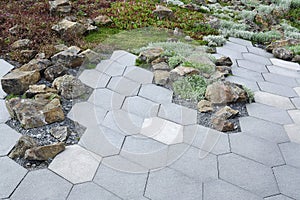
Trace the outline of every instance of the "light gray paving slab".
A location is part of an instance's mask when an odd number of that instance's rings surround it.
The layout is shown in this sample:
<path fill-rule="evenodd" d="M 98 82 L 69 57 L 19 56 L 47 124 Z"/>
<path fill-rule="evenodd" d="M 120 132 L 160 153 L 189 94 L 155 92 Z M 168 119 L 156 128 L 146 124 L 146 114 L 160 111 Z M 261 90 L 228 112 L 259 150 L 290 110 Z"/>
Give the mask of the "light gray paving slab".
<path fill-rule="evenodd" d="M 255 92 L 255 102 L 271 106 L 276 107 L 282 109 L 288 110 L 289 109 L 294 109 L 295 107 L 292 103 L 288 97 L 285 97 L 269 93 L 265 92 L 257 91 L 259 92 Z"/>
<path fill-rule="evenodd" d="M 106 74 L 110 76 L 119 76 L 123 75 L 124 71 L 126 67 L 126 65 L 120 63 L 113 60 L 103 60 L 96 66 L 96 70 L 97 70 Z"/>
<path fill-rule="evenodd" d="M 21 136 L 21 134 L 17 132 L 7 125 L 5 124 L 0 124 L 0 139 L 1 137 L 0 144 L 0 156 L 4 156 L 8 154 L 14 146 L 18 140 Z"/>
<path fill-rule="evenodd" d="M 290 117 L 285 110 L 265 105 L 258 103 L 251 103 L 253 104 L 248 104 L 246 105 L 247 109 L 249 115 L 255 117 L 269 121 L 280 124 L 289 124 L 293 123 L 293 122 Z"/>
<path fill-rule="evenodd" d="M 127 159 L 139 164 L 139 165 L 143 166 L 148 169 L 154 169 L 161 168 L 166 166 L 167 160 L 168 146 L 164 144 L 150 138 L 140 135 L 133 135 L 135 136 L 130 136 L 126 137 L 125 141 L 122 148 L 120 155 Z"/>
<path fill-rule="evenodd" d="M 224 133 L 205 127 L 198 125 L 194 126 L 189 126 L 185 128 L 184 134 L 185 138 L 193 138 L 192 146 L 194 146 L 205 151 L 210 152 L 217 155 L 226 153 L 230 152 L 229 142 L 228 135 Z"/>
<path fill-rule="evenodd" d="M 264 80 L 261 73 L 254 71 L 246 69 L 239 67 L 232 67 L 232 73 L 234 76 L 238 76 L 248 80 L 257 81 L 262 81 Z"/>
<path fill-rule="evenodd" d="M 232 134 L 228 137 L 230 137 L 231 150 L 235 153 L 246 157 L 256 161 L 263 164 L 271 167 L 280 165 L 285 164 L 280 151 L 276 143 L 270 142 L 264 139 L 247 135 L 243 133 L 240 133 L 236 134 Z"/>
<path fill-rule="evenodd" d="M 238 38 L 233 37 L 229 37 L 229 41 L 233 42 L 234 43 L 246 46 L 248 46 L 252 47 L 253 46 L 251 41 L 246 40 Z"/>
<path fill-rule="evenodd" d="M 297 96 L 300 96 L 300 87 L 296 87 L 294 88 L 295 92 L 299 95 Z"/>
<path fill-rule="evenodd" d="M 118 132 L 124 135 L 131 135 L 140 133 L 140 132 L 144 119 L 141 117 L 131 113 L 129 113 L 123 110 L 114 110 L 108 112 L 103 121 L 102 125 Z"/>
<path fill-rule="evenodd" d="M 286 133 L 282 125 L 277 124 L 260 119 L 253 117 L 248 116 L 250 117 L 245 117 L 239 118 L 240 125 L 241 129 L 244 134 L 247 134 L 262 138 L 272 142 L 278 143 L 285 142 L 289 141 L 289 138 Z"/>
<path fill-rule="evenodd" d="M 300 124 L 300 110 L 294 109 L 296 110 L 288 110 L 288 113 L 294 122 L 296 124 Z"/>
<path fill-rule="evenodd" d="M 14 68 L 14 66 L 2 59 L 0 59 L 0 77 L 2 77 L 8 73 L 8 72 Z"/>
<path fill-rule="evenodd" d="M 181 157 L 172 164 L 169 167 L 178 171 L 196 180 L 203 181 L 203 182 L 208 181 L 214 180 L 218 178 L 217 161 L 217 160 L 216 156 L 207 152 L 206 154 L 205 154 L 198 149 L 193 147 L 190 147 Z"/>
<path fill-rule="evenodd" d="M 139 67 L 134 66 L 130 66 L 128 67 L 127 67 L 124 73 L 124 77 L 125 77 L 132 80 L 142 84 L 145 84 L 152 83 L 153 79 L 153 73 L 145 69 L 143 69 Z"/>
<path fill-rule="evenodd" d="M 295 71 L 300 72 L 300 65 L 298 63 L 294 62 L 287 61 L 280 59 L 276 58 L 272 58 L 270 59 L 273 65 L 277 66 L 291 70 Z"/>
<path fill-rule="evenodd" d="M 98 124 L 102 122 L 107 112 L 108 111 L 98 106 L 96 106 L 89 102 L 79 102 L 81 103 L 76 103 L 72 108 L 70 112 L 68 113 L 67 117 L 73 120 L 86 127 L 93 126 Z"/>
<path fill-rule="evenodd" d="M 272 83 L 276 83 L 282 85 L 292 87 L 296 87 L 298 84 L 296 80 L 296 79 L 290 77 L 277 74 L 271 73 L 263 73 L 263 76 L 265 80 Z"/>
<path fill-rule="evenodd" d="M 7 198 L 11 195 L 14 190 L 18 185 L 26 174 L 27 172 L 27 170 L 22 167 L 9 158 L 7 157 L 0 157 L 0 198 Z"/>
<path fill-rule="evenodd" d="M 300 125 L 296 124 L 287 124 L 289 125 L 285 125 L 284 127 L 287 134 L 290 139 L 291 142 L 294 142 L 300 144 Z"/>
<path fill-rule="evenodd" d="M 251 60 L 248 60 L 241 59 L 237 60 L 237 62 L 239 67 L 254 71 L 261 73 L 262 72 L 268 72 L 267 68 L 266 68 L 265 64 L 258 63 Z"/>
<path fill-rule="evenodd" d="M 101 157 L 83 148 L 78 145 L 73 145 L 71 146 L 67 146 L 65 150 L 55 157 L 49 166 L 49 169 L 63 177 L 68 180 L 74 184 L 90 181 L 92 180 L 95 174 L 101 160 Z"/>
<path fill-rule="evenodd" d="M 193 200 L 197 200 L 202 199 L 202 183 L 184 175 L 181 173 L 169 168 L 165 168 L 158 171 L 150 172 L 145 193 L 145 197 L 146 196 L 153 200 L 158 199 L 171 200 L 178 199 Z"/>
<path fill-rule="evenodd" d="M 198 123 L 197 122 L 197 111 L 174 103 L 169 103 L 167 104 L 162 104 L 159 109 L 158 116 L 165 119 L 184 125 L 189 125 Z"/>
<path fill-rule="evenodd" d="M 110 81 L 107 87 L 108 88 L 116 92 L 126 96 L 130 96 L 137 95 L 138 92 L 140 87 L 140 84 L 136 82 L 131 80 L 124 77 L 113 77 Z"/>
<path fill-rule="evenodd" d="M 218 157 L 219 161 L 219 174 L 220 178 L 240 187 L 262 197 L 265 197 L 277 194 L 279 193 L 275 179 L 271 168 L 265 166 L 259 163 L 253 161 L 231 153 L 231 154 L 222 155 Z"/>
<path fill-rule="evenodd" d="M 258 84 L 261 90 L 267 92 L 274 94 L 283 96 L 288 97 L 294 97 L 298 96 L 296 92 L 290 87 L 277 84 L 273 83 L 265 82 L 258 82 Z"/>
<path fill-rule="evenodd" d="M 122 107 L 123 111 L 124 110 L 142 117 L 153 117 L 157 116 L 158 111 L 159 107 L 159 104 L 141 97 L 137 96 L 133 97 L 127 97 Z"/>
<path fill-rule="evenodd" d="M 290 77 L 295 78 L 300 78 L 300 73 L 295 71 L 280 67 L 272 65 L 271 66 L 267 66 L 267 69 L 270 70 L 268 71 L 272 73 L 281 75 Z"/>
<path fill-rule="evenodd" d="M 170 90 L 154 84 L 144 84 L 146 85 L 142 85 L 138 95 L 145 98 L 158 103 L 170 103 L 172 102 L 173 92 Z"/>
<path fill-rule="evenodd" d="M 289 143 L 285 143 L 279 144 L 279 146 L 286 162 L 286 164 L 291 166 L 296 167 L 300 169 L 300 144 L 295 143 L 291 142 L 287 142 Z"/>
<path fill-rule="evenodd" d="M 222 200 L 226 199 L 235 200 L 240 200 L 244 199 L 251 200 L 262 200 L 262 198 L 250 192 L 243 189 L 221 180 L 215 180 L 217 181 L 207 182 L 209 183 L 204 183 L 204 196 L 203 200 Z"/>
<path fill-rule="evenodd" d="M 300 109 L 300 97 L 295 97 L 297 98 L 291 98 L 292 103 L 294 104 L 297 109 Z"/>
<path fill-rule="evenodd" d="M 5 100 L 1 100 L 0 98 L 0 124 L 3 123 L 7 122 L 6 121 L 10 119 L 10 116 L 6 108 Z"/>
<path fill-rule="evenodd" d="M 264 199 L 266 200 L 294 200 L 290 198 L 283 195 L 275 195 L 277 196 L 274 196 L 270 197 Z"/>
<path fill-rule="evenodd" d="M 259 89 L 257 84 L 256 81 L 248 80 L 244 78 L 236 76 L 228 76 L 227 78 L 226 76 L 226 81 L 232 82 L 235 83 L 246 86 L 248 88 L 252 90 L 253 91 L 258 91 Z"/>
<path fill-rule="evenodd" d="M 243 52 L 248 52 L 248 49 L 246 48 L 247 47 L 236 43 L 235 43 L 228 41 L 222 46 L 222 48 L 229 49 L 234 51 Z"/>
<path fill-rule="evenodd" d="M 272 64 L 269 58 L 267 58 L 263 56 L 258 55 L 251 53 L 242 53 L 243 58 L 250 61 L 250 62 L 259 63 L 265 65 L 270 65 Z"/>
<path fill-rule="evenodd" d="M 3 90 L 2 88 L 2 84 L 0 84 L 0 99 L 4 99 L 7 95 Z"/>
<path fill-rule="evenodd" d="M 124 101 L 125 97 L 125 96 L 115 92 L 106 88 L 102 89 L 98 89 L 94 90 L 88 101 L 107 110 L 120 109 Z"/>
<path fill-rule="evenodd" d="M 61 200 L 65 200 L 70 191 L 72 187 L 72 184 L 60 177 L 54 173 L 47 169 L 42 169 L 29 172 L 21 183 L 11 197 L 11 200 L 33 200 L 31 199 L 39 200 L 52 199 Z"/>
<path fill-rule="evenodd" d="M 108 75 L 104 73 L 98 71 L 98 70 L 93 69 L 91 70 L 85 70 L 80 74 L 79 79 L 80 80 L 85 84 L 95 89 L 96 88 L 105 88 L 109 81 L 111 77 Z"/>
<path fill-rule="evenodd" d="M 100 126 L 96 126 L 94 127 L 90 127 L 88 128 L 80 139 L 79 144 L 88 150 L 93 152 L 103 157 L 108 156 L 115 155 L 119 153 L 125 137 L 124 135 L 116 131 L 114 131 L 108 128 Z"/>
<path fill-rule="evenodd" d="M 300 169 L 295 168 L 287 165 L 283 166 L 273 168 L 274 173 L 278 183 L 280 192 L 285 195 L 286 195 L 295 199 L 300 199 Z"/>
<path fill-rule="evenodd" d="M 210 55 L 214 56 L 216 59 L 222 58 L 220 57 L 223 57 L 223 55 L 216 53 Z"/>
<path fill-rule="evenodd" d="M 137 173 L 122 171 L 117 168 L 112 168 L 102 163 L 99 168 L 95 176 L 94 181 L 96 183 L 117 195 L 123 199 L 127 199 L 129 200 L 134 199 L 138 200 L 139 199 L 143 196 L 144 190 L 146 184 L 147 178 L 147 173 Z M 133 162 L 132 165 L 134 165 Z"/>
<path fill-rule="evenodd" d="M 102 198 L 100 199 L 102 200 L 121 200 L 121 199 L 112 193 L 95 184 L 96 183 L 88 182 L 87 183 L 79 184 L 75 185 L 72 189 L 68 197 L 68 200 L 94 200 Z"/>
<path fill-rule="evenodd" d="M 118 61 L 118 62 L 127 65 L 125 66 L 130 66 L 135 65 L 135 63 L 137 56 L 134 55 L 125 51 L 121 50 L 116 50 L 118 51 L 114 51 L 110 59 Z"/>
<path fill-rule="evenodd" d="M 249 52 L 254 54 L 268 58 L 273 58 L 273 54 L 267 52 L 263 49 L 257 47 L 249 46 L 247 48 Z"/>
<path fill-rule="evenodd" d="M 166 166 L 170 166 L 171 165 L 179 159 L 187 152 L 190 147 L 190 145 L 185 143 L 178 143 L 180 144 L 169 145 L 168 147 L 167 158 L 167 162 Z"/>
<path fill-rule="evenodd" d="M 218 54 L 222 54 L 221 55 L 230 57 L 232 60 L 237 59 L 243 59 L 243 57 L 241 53 L 237 51 L 232 50 L 223 48 L 221 47 L 217 47 L 216 49 Z"/>

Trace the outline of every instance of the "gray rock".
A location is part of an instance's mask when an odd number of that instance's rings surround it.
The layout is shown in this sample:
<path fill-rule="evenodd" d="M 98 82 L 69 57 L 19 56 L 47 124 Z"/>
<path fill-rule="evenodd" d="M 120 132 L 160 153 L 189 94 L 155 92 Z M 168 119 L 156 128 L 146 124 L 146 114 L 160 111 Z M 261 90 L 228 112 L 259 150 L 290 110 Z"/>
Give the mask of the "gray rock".
<path fill-rule="evenodd" d="M 13 43 L 11 47 L 14 49 L 21 49 L 29 47 L 29 46 L 32 42 L 28 39 L 20 39 L 22 40 L 18 40 Z"/>
<path fill-rule="evenodd" d="M 73 22 L 66 19 L 64 19 L 57 24 L 53 26 L 52 25 L 52 30 L 56 31 L 57 32 L 63 37 L 67 39 L 74 36 L 79 36 L 83 34 L 86 30 L 85 26 L 82 24 L 77 22 Z"/>
<path fill-rule="evenodd" d="M 9 155 L 9 157 L 13 159 L 17 158 L 24 157 L 25 152 L 26 150 L 37 146 L 37 145 L 36 141 L 32 138 L 28 136 L 24 135 L 18 141 Z"/>
<path fill-rule="evenodd" d="M 101 15 L 97 16 L 94 20 L 94 21 L 96 25 L 105 25 L 109 24 L 113 22 L 107 15 Z"/>
<path fill-rule="evenodd" d="M 144 51 L 142 51 L 139 55 L 138 60 L 142 61 L 143 62 L 150 63 L 154 60 L 158 58 L 164 51 L 163 49 L 159 47 L 155 47 L 155 48 L 148 49 Z"/>
<path fill-rule="evenodd" d="M 51 61 L 57 65 L 63 65 L 63 66 L 72 68 L 77 67 L 81 65 L 85 57 L 84 55 L 79 55 L 78 53 L 80 52 L 80 48 L 79 48 L 75 46 L 72 46 L 65 50 L 56 54 L 51 57 Z"/>
<path fill-rule="evenodd" d="M 28 98 L 31 98 L 38 94 L 43 94 L 50 93 L 54 94 L 58 92 L 55 89 L 47 87 L 45 84 L 40 84 L 42 85 L 30 85 L 28 90 L 25 92 L 25 96 Z"/>
<path fill-rule="evenodd" d="M 234 130 L 235 128 L 233 123 L 227 120 L 222 117 L 218 116 L 214 116 L 211 120 L 212 127 L 215 129 L 219 131 L 225 132 Z"/>
<path fill-rule="evenodd" d="M 60 76 L 62 76 L 66 74 L 68 70 L 67 68 L 61 65 L 54 65 L 49 67 L 44 71 L 44 75 L 46 79 L 46 80 L 51 81 L 52 81 L 56 78 Z"/>
<path fill-rule="evenodd" d="M 60 142 L 60 143 L 43 146 L 35 147 L 28 149 L 25 151 L 25 155 L 24 158 L 28 160 L 37 160 L 42 161 L 47 160 L 51 158 L 54 158 L 56 155 L 65 150 L 65 146 L 64 143 Z"/>
<path fill-rule="evenodd" d="M 169 77 L 170 73 L 168 71 L 162 70 L 158 70 L 154 71 L 154 80 L 155 84 L 160 85 L 166 85 L 168 83 L 169 79 Z"/>
<path fill-rule="evenodd" d="M 165 18 L 169 18 L 173 16 L 173 11 L 170 9 L 166 7 L 161 5 L 157 5 L 155 10 L 153 11 L 153 15 L 154 13 L 157 17 L 158 15 L 158 18 L 162 19 Z"/>
<path fill-rule="evenodd" d="M 50 7 L 50 12 L 56 12 L 65 13 L 69 13 L 71 10 L 72 9 L 71 4 L 69 1 L 70 0 L 56 0 L 52 1 L 49 1 Z"/>
<path fill-rule="evenodd" d="M 280 47 L 278 48 L 273 49 L 273 51 L 272 52 L 275 57 L 278 58 L 285 60 L 292 60 L 294 56 L 294 55 L 293 51 L 289 50 L 285 48 Z"/>
<path fill-rule="evenodd" d="M 225 119 L 228 119 L 233 117 L 237 115 L 240 112 L 237 110 L 235 110 L 228 106 L 226 106 L 218 110 L 215 114 L 216 116 L 221 117 Z"/>
<path fill-rule="evenodd" d="M 54 127 L 50 130 L 50 134 L 61 142 L 65 141 L 70 134 L 70 131 L 67 126 L 60 126 L 58 127 Z"/>
<path fill-rule="evenodd" d="M 215 64 L 221 66 L 231 66 L 233 64 L 230 58 L 231 57 L 226 57 L 224 56 L 218 59 L 217 60 Z"/>
<path fill-rule="evenodd" d="M 50 61 L 47 59 L 34 59 L 32 60 L 28 63 L 24 65 L 19 68 L 18 69 L 22 71 L 32 71 L 36 70 L 40 72 L 45 70 L 47 67 L 51 65 L 51 61 Z"/>
<path fill-rule="evenodd" d="M 181 77 L 186 76 L 193 75 L 197 74 L 196 75 L 200 73 L 200 71 L 196 69 L 191 67 L 186 67 L 180 66 L 170 71 L 170 78 L 172 81 L 176 81 L 177 80 Z"/>
<path fill-rule="evenodd" d="M 293 62 L 297 62 L 300 63 L 300 55 L 295 55 L 293 59 L 292 60 Z"/>
<path fill-rule="evenodd" d="M 155 70 L 169 70 L 170 69 L 169 65 L 165 62 L 161 62 L 159 63 L 155 64 L 151 67 Z"/>
<path fill-rule="evenodd" d="M 57 89 L 61 96 L 67 99 L 77 98 L 81 96 L 86 93 L 86 88 L 84 84 L 78 79 L 75 77 L 71 75 L 65 75 L 57 78 L 53 81 L 52 86 Z"/>

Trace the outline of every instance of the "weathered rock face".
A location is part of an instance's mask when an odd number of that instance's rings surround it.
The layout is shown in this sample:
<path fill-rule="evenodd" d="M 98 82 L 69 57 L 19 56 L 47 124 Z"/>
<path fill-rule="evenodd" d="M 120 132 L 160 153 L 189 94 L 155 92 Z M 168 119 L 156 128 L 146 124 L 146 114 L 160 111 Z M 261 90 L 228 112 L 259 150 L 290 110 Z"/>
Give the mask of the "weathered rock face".
<path fill-rule="evenodd" d="M 47 87 L 47 86 L 43 84 L 41 85 L 30 85 L 28 90 L 25 93 L 25 94 L 27 98 L 31 98 L 38 94 L 53 93 L 57 93 L 57 90 L 56 90 L 52 88 Z"/>
<path fill-rule="evenodd" d="M 167 84 L 169 80 L 169 75 L 171 74 L 167 71 L 163 70 L 157 70 L 155 71 L 154 72 L 154 80 L 155 84 L 159 85 L 163 85 L 162 86 Z"/>
<path fill-rule="evenodd" d="M 1 79 L 2 89 L 8 94 L 22 94 L 30 87 L 28 86 L 36 83 L 40 80 L 40 73 L 37 71 L 22 71 L 18 69 L 12 71 L 6 75 Z"/>
<path fill-rule="evenodd" d="M 13 43 L 11 47 L 14 49 L 21 49 L 29 47 L 29 46 L 32 42 L 28 39 L 20 39 L 22 40 L 18 40 Z"/>
<path fill-rule="evenodd" d="M 155 11 L 154 9 L 153 14 L 157 15 L 158 17 L 158 18 L 162 19 L 165 18 L 169 18 L 173 16 L 173 11 L 170 9 L 166 7 L 161 5 L 157 5 Z"/>
<path fill-rule="evenodd" d="M 139 57 L 138 58 L 139 60 L 143 62 L 150 63 L 154 60 L 158 58 L 164 51 L 162 48 L 158 47 L 154 48 L 152 48 L 144 51 L 140 53 Z"/>
<path fill-rule="evenodd" d="M 234 124 L 231 122 L 222 118 L 218 117 L 213 117 L 211 120 L 212 128 L 213 128 L 219 131 L 225 132 L 234 130 Z"/>
<path fill-rule="evenodd" d="M 56 78 L 52 84 L 53 87 L 56 88 L 63 98 L 70 99 L 77 98 L 84 94 L 86 90 L 86 88 L 84 84 L 78 79 L 71 75 L 64 75 L 64 76 Z"/>
<path fill-rule="evenodd" d="M 46 79 L 47 80 L 52 82 L 54 79 L 60 76 L 62 76 L 66 74 L 68 70 L 67 68 L 61 65 L 54 65 L 49 67 L 44 71 L 44 75 Z"/>
<path fill-rule="evenodd" d="M 225 104 L 233 102 L 246 102 L 248 99 L 247 94 L 242 88 L 240 85 L 228 82 L 214 82 L 213 84 L 209 85 L 208 86 L 206 90 L 205 98 L 214 104 Z"/>
<path fill-rule="evenodd" d="M 268 52 L 272 52 L 273 50 L 274 49 L 280 47 L 288 46 L 292 46 L 300 44 L 300 40 L 294 39 L 289 39 L 285 40 L 280 40 L 273 42 L 269 45 L 266 48 L 266 49 Z"/>
<path fill-rule="evenodd" d="M 44 125 L 49 124 L 54 122 L 63 121 L 65 117 L 59 100 L 55 98 L 51 100 L 46 100 L 44 99 L 40 100 L 32 99 L 28 99 L 12 98 L 14 99 L 7 100 L 6 103 L 7 108 L 12 118 L 16 118 L 21 124 L 23 128 L 27 129 L 36 127 L 40 127 Z"/>
<path fill-rule="evenodd" d="M 55 0 L 53 1 L 49 1 L 50 7 L 50 12 L 69 13 L 70 12 L 72 8 L 70 3 L 69 0 Z"/>
<path fill-rule="evenodd" d="M 162 62 L 155 64 L 152 66 L 153 70 L 169 70 L 170 69 L 169 65 L 165 62 Z"/>
<path fill-rule="evenodd" d="M 218 66 L 231 66 L 233 64 L 230 58 L 228 57 L 223 57 L 225 56 L 222 57 L 218 59 L 217 59 L 215 64 Z"/>
<path fill-rule="evenodd" d="M 190 67 L 186 67 L 180 66 L 170 71 L 170 79 L 173 81 L 178 80 L 178 78 L 185 76 L 197 74 L 201 73 L 197 69 Z"/>
<path fill-rule="evenodd" d="M 68 49 L 63 51 L 56 54 L 51 57 L 51 61 L 57 65 L 63 65 L 63 66 L 72 68 L 77 67 L 81 65 L 84 59 L 84 57 L 83 55 L 79 55 L 80 50 L 78 47 L 72 46 L 73 47 L 69 47 Z"/>
<path fill-rule="evenodd" d="M 210 112 L 214 111 L 213 110 L 212 103 L 206 100 L 201 100 L 197 105 L 199 111 L 203 113 Z"/>
<path fill-rule="evenodd" d="M 50 134 L 61 142 L 65 141 L 70 134 L 70 131 L 67 126 L 60 126 L 58 127 L 54 127 L 50 130 Z"/>
<path fill-rule="evenodd" d="M 33 71 L 35 70 L 40 72 L 45 70 L 47 67 L 51 65 L 51 61 L 47 59 L 34 59 L 32 60 L 28 63 L 20 67 L 19 70 L 24 71 Z"/>
<path fill-rule="evenodd" d="M 112 23 L 112 20 L 106 15 L 101 15 L 97 16 L 94 20 L 95 24 L 98 25 L 106 25 Z"/>
<path fill-rule="evenodd" d="M 24 158 L 28 160 L 35 160 L 44 161 L 54 157 L 61 152 L 65 150 L 65 146 L 64 143 L 60 142 L 60 143 L 43 146 L 35 147 L 28 149 L 25 151 L 25 155 Z"/>
<path fill-rule="evenodd" d="M 36 141 L 32 138 L 28 136 L 24 135 L 18 140 L 18 141 L 9 155 L 9 157 L 13 159 L 17 158 L 24 157 L 24 156 L 26 150 L 37 146 L 37 145 Z"/>
<path fill-rule="evenodd" d="M 90 49 L 88 49 L 84 51 L 79 54 L 80 57 L 82 57 L 89 62 L 95 62 L 99 63 L 101 61 L 100 58 L 99 54 L 92 50 Z"/>
<path fill-rule="evenodd" d="M 294 55 L 293 51 L 280 47 L 278 48 L 274 48 L 272 52 L 275 57 L 278 58 L 289 61 L 293 59 Z"/>
<path fill-rule="evenodd" d="M 57 24 L 53 26 L 52 25 L 52 30 L 56 31 L 57 32 L 62 36 L 66 38 L 74 36 L 79 36 L 83 34 L 86 30 L 85 26 L 83 24 L 76 22 L 74 22 L 64 19 Z"/>

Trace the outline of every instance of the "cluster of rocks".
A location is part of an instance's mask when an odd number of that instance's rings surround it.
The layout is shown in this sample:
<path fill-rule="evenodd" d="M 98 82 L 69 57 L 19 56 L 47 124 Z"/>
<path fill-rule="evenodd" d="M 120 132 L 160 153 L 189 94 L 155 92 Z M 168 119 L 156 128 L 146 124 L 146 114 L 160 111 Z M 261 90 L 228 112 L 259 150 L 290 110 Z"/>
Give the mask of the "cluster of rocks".
<path fill-rule="evenodd" d="M 287 47 L 291 46 L 300 45 L 300 40 L 294 39 L 287 39 L 285 40 L 281 40 L 275 41 L 268 45 L 266 48 L 267 51 L 273 53 L 273 55 L 277 58 L 289 61 L 297 62 L 300 63 L 300 55 L 295 55 L 294 52 L 286 48 Z"/>

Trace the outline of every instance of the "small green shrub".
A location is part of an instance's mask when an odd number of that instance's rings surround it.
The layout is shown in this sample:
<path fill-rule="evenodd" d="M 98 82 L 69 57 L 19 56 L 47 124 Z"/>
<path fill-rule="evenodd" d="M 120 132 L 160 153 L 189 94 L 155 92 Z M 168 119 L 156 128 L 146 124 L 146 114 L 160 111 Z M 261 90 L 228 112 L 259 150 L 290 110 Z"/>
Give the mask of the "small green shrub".
<path fill-rule="evenodd" d="M 246 93 L 248 98 L 248 102 L 251 103 L 255 101 L 254 96 L 254 92 L 250 89 L 245 86 L 243 86 L 243 89 Z"/>
<path fill-rule="evenodd" d="M 269 43 L 274 40 L 277 40 L 281 38 L 281 36 L 280 32 L 276 31 L 269 31 L 265 32 L 262 32 L 253 34 L 252 39 L 252 41 L 259 43 L 265 44 L 263 43 Z"/>
<path fill-rule="evenodd" d="M 254 11 L 243 10 L 239 12 L 237 16 L 238 19 L 247 19 L 251 21 L 254 21 L 255 15 L 258 13 Z"/>
<path fill-rule="evenodd" d="M 223 37 L 225 36 L 219 36 L 211 35 L 207 35 L 209 36 L 204 36 L 203 39 L 205 41 L 207 41 L 209 46 L 213 46 L 209 44 L 213 43 L 217 45 L 215 46 L 223 46 L 226 42 L 227 40 Z"/>
<path fill-rule="evenodd" d="M 220 28 L 223 29 L 227 29 L 232 30 L 230 29 L 239 30 L 246 30 L 250 27 L 247 25 L 242 23 L 238 23 L 231 21 L 221 20 L 220 23 Z"/>
<path fill-rule="evenodd" d="M 213 72 L 215 68 L 214 67 L 214 66 L 206 64 L 201 63 L 197 63 L 186 61 L 184 62 L 183 62 L 182 66 L 187 67 L 191 67 L 199 70 L 200 72 L 205 73 L 209 73 L 209 74 Z"/>
<path fill-rule="evenodd" d="M 177 55 L 175 56 L 173 56 L 168 59 L 168 63 L 171 68 L 174 68 L 184 62 L 184 57 Z"/>
<path fill-rule="evenodd" d="M 300 55 L 300 45 L 296 45 L 294 46 L 290 46 L 286 48 L 290 50 L 293 51 L 296 55 Z"/>
<path fill-rule="evenodd" d="M 186 99 L 194 101 L 199 101 L 203 99 L 204 98 L 207 85 L 206 80 L 202 77 L 198 75 L 191 75 L 193 76 L 188 76 L 178 80 L 173 83 L 173 88 L 176 95 L 180 96 L 180 98 Z"/>

